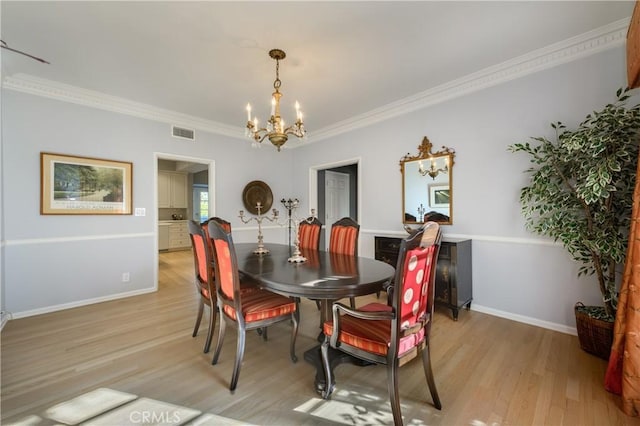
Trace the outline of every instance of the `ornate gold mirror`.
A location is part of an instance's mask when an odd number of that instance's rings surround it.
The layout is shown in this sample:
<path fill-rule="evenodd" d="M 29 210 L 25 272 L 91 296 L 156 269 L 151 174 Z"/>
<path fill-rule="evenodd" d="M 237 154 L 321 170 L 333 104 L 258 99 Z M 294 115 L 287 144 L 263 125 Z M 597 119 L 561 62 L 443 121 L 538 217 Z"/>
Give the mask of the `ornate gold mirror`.
<path fill-rule="evenodd" d="M 443 146 L 441 150 L 436 152 L 431 152 L 432 144 L 426 136 L 418 147 L 419 153 L 414 156 L 408 153 L 399 162 L 402 175 L 402 212 L 404 224 L 420 224 L 430 220 L 443 224 L 453 224 L 452 171 L 454 163 L 455 150 Z"/>

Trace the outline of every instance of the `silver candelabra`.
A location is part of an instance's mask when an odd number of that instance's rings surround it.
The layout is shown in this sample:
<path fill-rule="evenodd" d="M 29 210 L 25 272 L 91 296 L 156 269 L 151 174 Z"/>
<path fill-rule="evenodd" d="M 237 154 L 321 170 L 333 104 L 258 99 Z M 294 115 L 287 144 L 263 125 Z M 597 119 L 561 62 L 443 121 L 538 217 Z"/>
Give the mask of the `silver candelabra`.
<path fill-rule="evenodd" d="M 251 217 L 245 220 L 244 210 L 239 210 L 239 217 L 243 223 L 247 224 L 253 220 L 257 221 L 258 227 L 258 246 L 253 252 L 253 253 L 261 255 L 269 253 L 269 250 L 265 248 L 263 241 L 263 236 L 261 226 L 263 220 L 266 219 L 271 222 L 276 221 L 277 224 L 278 215 L 278 211 L 274 208 L 272 211 L 272 217 L 262 216 L 261 211 L 262 207 L 261 202 L 258 201 L 256 205 L 256 209 L 258 213 L 257 217 Z"/>
<path fill-rule="evenodd" d="M 419 218 L 418 222 L 422 222 L 424 219 L 424 214 L 426 213 L 426 209 L 423 205 L 422 203 L 421 203 L 417 210 L 418 212 L 418 218 Z"/>
<path fill-rule="evenodd" d="M 310 223 L 315 217 L 315 210 L 311 208 L 311 220 L 307 219 L 299 219 L 295 213 L 299 205 L 299 199 L 289 200 L 282 199 L 281 202 L 288 211 L 286 222 L 281 224 L 283 226 L 287 225 L 295 230 L 294 251 L 292 256 L 288 258 L 288 262 L 293 263 L 304 263 L 307 259 L 301 253 L 299 245 L 300 244 L 299 237 L 299 227 L 300 223 L 305 222 Z"/>

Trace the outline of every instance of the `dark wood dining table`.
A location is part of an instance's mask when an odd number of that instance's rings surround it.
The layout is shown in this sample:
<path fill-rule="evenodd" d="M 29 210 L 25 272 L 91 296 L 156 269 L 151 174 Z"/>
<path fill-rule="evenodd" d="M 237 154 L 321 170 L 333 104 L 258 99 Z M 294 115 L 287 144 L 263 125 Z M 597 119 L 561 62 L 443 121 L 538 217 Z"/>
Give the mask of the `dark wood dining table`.
<path fill-rule="evenodd" d="M 395 269 L 388 264 L 371 258 L 347 255 L 315 250 L 301 250 L 307 261 L 302 263 L 291 263 L 287 260 L 293 253 L 293 248 L 284 244 L 264 244 L 270 253 L 262 255 L 252 253 L 256 248 L 256 243 L 237 243 L 235 247 L 239 271 L 257 281 L 266 289 L 288 296 L 320 300 L 321 310 L 321 319 L 331 318 L 332 302 L 345 298 L 361 296 L 378 292 L 394 277 Z M 319 344 L 305 352 L 305 359 L 316 367 L 315 387 L 319 393 L 325 388 L 324 371 L 321 360 Z M 330 356 L 330 365 L 331 369 L 343 362 L 359 362 L 340 351 L 333 350 Z M 322 329 L 317 340 L 323 339 Z"/>

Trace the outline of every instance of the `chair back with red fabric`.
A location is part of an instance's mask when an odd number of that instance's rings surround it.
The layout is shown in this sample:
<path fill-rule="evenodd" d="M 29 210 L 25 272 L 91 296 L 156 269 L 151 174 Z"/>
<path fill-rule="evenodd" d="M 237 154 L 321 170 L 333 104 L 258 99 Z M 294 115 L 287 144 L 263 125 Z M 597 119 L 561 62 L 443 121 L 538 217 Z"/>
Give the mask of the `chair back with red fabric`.
<path fill-rule="evenodd" d="M 199 291 L 208 291 L 208 287 L 210 280 L 210 268 L 207 266 L 210 265 L 211 259 L 210 251 L 207 248 L 207 240 L 206 235 L 202 227 L 198 225 L 196 221 L 189 221 L 188 224 L 189 231 L 194 257 L 196 282 Z"/>
<path fill-rule="evenodd" d="M 437 260 L 441 239 L 441 233 L 439 225 L 434 222 L 427 222 L 420 233 L 420 240 L 405 244 L 403 259 L 399 258 L 396 267 L 396 282 L 401 284 L 394 289 L 392 308 L 398 314 L 392 322 L 395 330 L 392 330 L 393 349 L 398 352 L 393 356 L 407 356 L 407 350 L 416 348 L 421 344 L 431 328 L 435 294 L 435 277 Z"/>
<path fill-rule="evenodd" d="M 360 225 L 354 220 L 349 217 L 345 217 L 332 224 L 331 229 L 329 248 L 329 252 L 339 253 L 343 254 L 354 255 L 358 255 L 358 241 Z"/>
<path fill-rule="evenodd" d="M 322 224 L 317 217 L 310 217 L 305 220 L 301 221 L 298 226 L 298 233 L 299 249 L 308 249 L 319 250 L 320 238 Z"/>
<path fill-rule="evenodd" d="M 237 302 L 233 308 L 241 311 L 241 300 L 239 296 L 240 290 L 240 282 L 235 251 L 231 234 L 227 232 L 224 226 L 214 220 L 209 220 L 207 226 L 210 239 L 213 249 L 216 281 L 215 279 L 217 295 L 230 303 Z"/>
<path fill-rule="evenodd" d="M 441 405 L 435 384 L 431 367 L 429 339 L 434 308 L 436 264 L 442 236 L 440 226 L 434 222 L 427 222 L 420 230 L 401 242 L 395 276 L 393 294 L 389 305 L 373 302 L 357 309 L 338 303 L 333 303 L 333 318 L 323 324 L 323 331 L 326 337 L 321 349 L 327 385 L 323 394 L 323 398 L 329 398 L 333 385 L 331 368 L 328 359 L 328 350 L 330 346 L 369 362 L 388 365 L 388 385 L 395 425 L 402 424 L 397 379 L 397 369 L 421 353 L 425 375 L 434 404 L 440 410 Z"/>
<path fill-rule="evenodd" d="M 193 333 L 194 338 L 197 334 L 203 313 L 204 305 L 210 306 L 210 321 L 207 339 L 205 343 L 204 352 L 208 352 L 215 323 L 216 292 L 211 265 L 212 257 L 208 239 L 202 227 L 196 221 L 189 221 L 188 224 L 189 233 L 193 251 L 195 271 L 195 282 L 197 291 L 200 296 L 199 309 Z"/>
<path fill-rule="evenodd" d="M 208 225 L 209 220 L 210 221 L 214 221 L 220 225 L 224 230 L 225 232 L 230 233 L 232 232 L 231 223 L 228 221 L 219 217 L 211 217 L 201 224 L 204 225 Z"/>
<path fill-rule="evenodd" d="M 202 222 L 201 221 L 201 226 L 204 231 L 206 236 L 207 242 L 212 253 L 213 253 L 213 249 L 209 235 L 208 228 L 208 224 L 210 221 L 214 221 L 221 225 L 227 233 L 231 233 L 231 223 L 221 218 L 217 217 L 212 217 Z"/>

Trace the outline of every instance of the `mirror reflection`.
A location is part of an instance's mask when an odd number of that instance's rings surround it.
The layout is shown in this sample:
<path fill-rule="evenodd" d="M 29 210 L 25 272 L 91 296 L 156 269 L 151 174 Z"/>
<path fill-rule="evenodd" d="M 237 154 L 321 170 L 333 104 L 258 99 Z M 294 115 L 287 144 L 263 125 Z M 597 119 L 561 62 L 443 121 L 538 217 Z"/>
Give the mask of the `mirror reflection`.
<path fill-rule="evenodd" d="M 453 224 L 452 213 L 453 209 L 452 198 L 452 169 L 454 162 L 455 150 L 443 146 L 441 150 L 436 152 L 431 152 L 432 145 L 428 138 L 424 136 L 417 155 L 413 156 L 409 153 L 400 159 L 400 166 L 402 177 L 402 192 L 403 224 L 419 224 L 428 221 L 433 221 L 443 224 Z"/>

